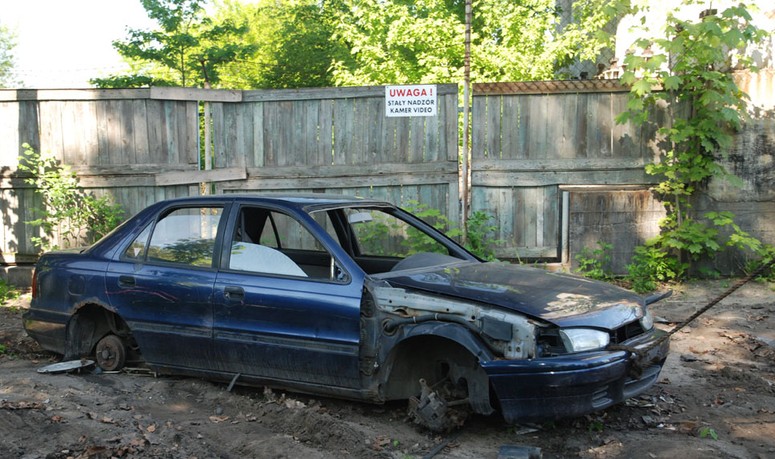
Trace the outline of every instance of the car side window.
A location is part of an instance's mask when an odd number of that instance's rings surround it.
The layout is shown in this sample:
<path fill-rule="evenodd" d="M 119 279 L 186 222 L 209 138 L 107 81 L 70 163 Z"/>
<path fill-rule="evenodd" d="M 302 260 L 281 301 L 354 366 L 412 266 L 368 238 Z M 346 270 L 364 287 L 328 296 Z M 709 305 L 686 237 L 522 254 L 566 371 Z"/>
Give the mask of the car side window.
<path fill-rule="evenodd" d="M 140 261 L 144 259 L 146 254 L 146 250 L 151 230 L 152 225 L 148 224 L 143 230 L 133 241 L 125 251 L 123 257 L 136 260 Z"/>
<path fill-rule="evenodd" d="M 336 271 L 332 257 L 320 242 L 308 229 L 292 216 L 279 212 L 245 206 L 241 211 L 231 246 L 229 269 L 250 272 L 329 280 L 336 276 L 331 273 Z"/>
<path fill-rule="evenodd" d="M 166 262 L 201 267 L 212 267 L 217 230 L 224 210 L 218 207 L 177 208 L 164 216 L 156 223 L 149 241 L 148 234 L 150 226 L 143 231 L 130 245 L 124 255 L 129 258 Z"/>
<path fill-rule="evenodd" d="M 404 258 L 415 253 L 430 252 L 448 254 L 448 250 L 445 246 L 417 228 L 391 214 L 386 213 L 378 209 L 347 209 L 347 220 L 353 231 L 358 247 L 360 255 L 374 257 L 389 257 Z"/>

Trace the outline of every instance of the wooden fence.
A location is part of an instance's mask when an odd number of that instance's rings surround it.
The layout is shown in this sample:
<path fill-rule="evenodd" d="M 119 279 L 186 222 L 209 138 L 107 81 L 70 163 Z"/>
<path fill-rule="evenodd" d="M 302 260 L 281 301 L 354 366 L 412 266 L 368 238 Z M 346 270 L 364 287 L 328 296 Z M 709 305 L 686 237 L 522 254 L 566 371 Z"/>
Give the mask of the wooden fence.
<path fill-rule="evenodd" d="M 222 91 L 167 88 L 128 90 L 0 90 L 0 188 L 3 217 L 0 264 L 32 262 L 37 252 L 30 239 L 40 231 L 28 224 L 38 197 L 16 169 L 23 142 L 30 144 L 36 151 L 53 154 L 77 173 L 82 187 L 98 195 L 109 194 L 131 215 L 156 200 L 199 193 L 200 183 L 209 182 L 219 192 L 258 191 L 331 192 L 379 198 L 409 206 L 413 200 L 444 211 L 453 222 L 459 220 L 457 85 L 438 85 L 438 116 L 415 118 L 385 118 L 385 87 L 341 88 L 277 91 Z M 204 148 L 199 129 L 206 104 L 210 148 Z M 204 150 L 210 152 L 212 169 L 201 170 Z"/>
<path fill-rule="evenodd" d="M 250 91 L 233 91 L 167 88 L 128 90 L 0 90 L 0 190 L 3 221 L 0 237 L 0 265 L 34 261 L 37 251 L 30 240 L 39 230 L 28 225 L 37 196 L 17 170 L 17 159 L 25 142 L 42 152 L 52 153 L 78 173 L 81 185 L 96 194 L 109 194 L 131 214 L 159 199 L 200 193 L 200 183 L 209 183 L 216 192 L 295 191 L 342 193 L 385 199 L 405 206 L 414 201 L 443 211 L 452 222 L 460 221 L 459 125 L 457 85 L 439 85 L 437 117 L 391 118 L 385 116 L 385 87 Z M 495 216 L 499 257 L 514 260 L 538 259 L 572 264 L 574 254 L 603 242 L 614 244 L 612 270 L 622 272 L 635 246 L 656 233 L 663 209 L 647 189 L 656 179 L 644 173 L 644 166 L 657 158 L 655 128 L 666 121 L 658 111 L 644 128 L 615 124 L 614 117 L 626 108 L 627 90 L 612 80 L 479 84 L 473 90 L 470 209 Z M 775 186 L 775 104 L 773 71 L 738 78 L 754 103 L 753 119 L 740 134 L 726 166 L 743 177 L 743 191 L 713 182 L 696 207 L 703 210 L 733 210 L 743 216 L 742 227 L 770 243 L 775 242 Z M 207 124 L 208 135 L 200 139 L 203 123 Z"/>
<path fill-rule="evenodd" d="M 644 173 L 644 166 L 653 160 L 656 153 L 654 148 L 655 128 L 661 114 L 655 112 L 653 122 L 640 127 L 615 122 L 615 116 L 626 109 L 628 89 L 613 80 L 574 80 L 568 81 L 479 84 L 474 85 L 472 152 L 472 210 L 482 210 L 495 216 L 499 233 L 497 239 L 511 242 L 501 246 L 497 254 L 502 258 L 518 259 L 531 258 L 568 260 L 571 240 L 580 245 L 595 248 L 597 237 L 591 235 L 580 240 L 570 236 L 572 216 L 570 212 L 572 203 L 578 208 L 580 192 L 592 191 L 609 193 L 614 190 L 632 191 L 633 185 L 644 187 L 655 180 Z M 639 213 L 649 206 L 630 209 Z"/>

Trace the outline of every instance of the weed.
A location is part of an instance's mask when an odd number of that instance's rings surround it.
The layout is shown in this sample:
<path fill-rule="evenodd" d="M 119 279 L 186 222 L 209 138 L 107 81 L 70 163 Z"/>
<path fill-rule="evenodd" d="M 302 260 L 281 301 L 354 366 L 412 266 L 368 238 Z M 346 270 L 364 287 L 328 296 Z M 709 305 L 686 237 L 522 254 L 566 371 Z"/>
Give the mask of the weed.
<path fill-rule="evenodd" d="M 719 437 L 717 433 L 712 427 L 708 426 L 704 426 L 699 429 L 698 433 L 700 438 L 710 438 L 714 440 L 718 440 Z"/>
<path fill-rule="evenodd" d="M 610 270 L 611 257 L 610 253 L 613 248 L 613 245 L 601 241 L 597 241 L 598 248 L 592 249 L 585 247 L 576 254 L 575 258 L 579 265 L 576 272 L 586 277 L 594 279 L 607 281 L 612 279 L 613 275 Z"/>
<path fill-rule="evenodd" d="M 627 109 L 617 117 L 617 123 L 632 122 L 640 126 L 652 120 L 654 107 L 663 106 L 671 123 L 658 129 L 662 147 L 659 160 L 646 166 L 646 173 L 659 177 L 660 182 L 653 189 L 661 198 L 667 215 L 660 224 L 661 234 L 636 250 L 629 276 L 636 290 L 649 291 L 660 282 L 682 279 L 688 271 L 690 264 L 703 258 L 712 258 L 725 246 L 760 253 L 761 242 L 739 228 L 731 212 L 711 212 L 699 217 L 692 209 L 693 197 L 713 179 L 724 179 L 734 183 L 741 183 L 740 179 L 728 172 L 719 160 L 727 154 L 735 130 L 741 127 L 746 115 L 746 98 L 734 81 L 732 72 L 712 71 L 707 70 L 723 67 L 733 55 L 741 67 L 755 66 L 744 51 L 748 46 L 767 41 L 768 33 L 752 23 L 750 14 L 744 5 L 730 7 L 719 14 L 692 20 L 669 15 L 664 36 L 638 40 L 633 47 L 659 51 L 646 56 L 641 53 L 630 53 L 625 59 L 626 69 L 620 80 L 631 88 Z M 730 235 L 724 240 L 721 230 Z"/>
<path fill-rule="evenodd" d="M 4 305 L 8 301 L 17 298 L 19 295 L 19 291 L 14 288 L 10 285 L 4 279 L 0 279 L 0 305 Z"/>
<path fill-rule="evenodd" d="M 497 260 L 494 247 L 502 244 L 504 241 L 493 239 L 498 227 L 490 222 L 494 217 L 482 211 L 474 211 L 466 222 L 466 230 L 467 234 L 465 247 L 470 251 L 485 261 L 493 261 Z"/>

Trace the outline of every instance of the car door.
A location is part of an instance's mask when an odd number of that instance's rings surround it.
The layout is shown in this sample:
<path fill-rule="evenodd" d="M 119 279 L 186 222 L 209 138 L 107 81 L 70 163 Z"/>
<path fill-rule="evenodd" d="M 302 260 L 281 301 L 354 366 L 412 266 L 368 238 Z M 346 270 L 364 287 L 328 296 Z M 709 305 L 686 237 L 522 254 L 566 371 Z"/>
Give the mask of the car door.
<path fill-rule="evenodd" d="M 166 209 L 154 223 L 149 224 L 127 247 L 117 261 L 111 262 L 106 277 L 108 294 L 112 305 L 128 324 L 144 358 L 148 363 L 174 368 L 209 369 L 212 361 L 212 294 L 216 276 L 214 264 L 217 237 L 224 210 L 222 206 L 203 205 Z"/>
<path fill-rule="evenodd" d="M 248 375 L 262 379 L 355 388 L 359 385 L 358 357 L 359 333 L 359 313 L 362 279 L 357 281 L 347 274 L 309 229 L 288 213 L 254 206 L 244 206 L 238 210 L 233 226 L 227 230 L 224 259 L 215 284 L 213 321 L 214 341 L 219 370 L 230 373 Z"/>

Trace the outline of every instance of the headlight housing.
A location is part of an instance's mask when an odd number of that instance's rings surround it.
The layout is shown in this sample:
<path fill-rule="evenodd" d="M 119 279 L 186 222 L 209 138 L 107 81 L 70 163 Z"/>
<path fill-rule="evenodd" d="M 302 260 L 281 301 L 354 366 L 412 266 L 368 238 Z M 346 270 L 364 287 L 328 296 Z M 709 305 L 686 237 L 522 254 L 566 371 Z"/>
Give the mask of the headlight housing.
<path fill-rule="evenodd" d="M 644 316 L 640 319 L 640 323 L 644 331 L 650 331 L 654 326 L 654 319 L 653 315 L 650 310 L 646 309 L 644 312 Z"/>
<path fill-rule="evenodd" d="M 608 333 L 603 331 L 583 328 L 569 328 L 560 330 L 560 337 L 565 347 L 568 352 L 579 352 L 591 350 L 596 350 L 605 348 L 610 343 L 610 337 Z"/>

